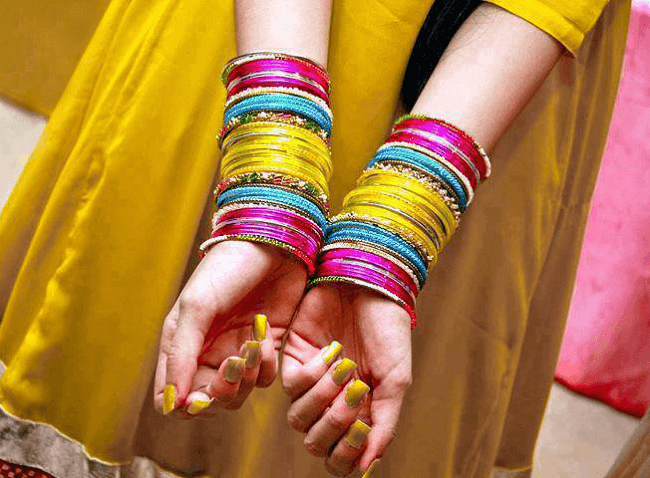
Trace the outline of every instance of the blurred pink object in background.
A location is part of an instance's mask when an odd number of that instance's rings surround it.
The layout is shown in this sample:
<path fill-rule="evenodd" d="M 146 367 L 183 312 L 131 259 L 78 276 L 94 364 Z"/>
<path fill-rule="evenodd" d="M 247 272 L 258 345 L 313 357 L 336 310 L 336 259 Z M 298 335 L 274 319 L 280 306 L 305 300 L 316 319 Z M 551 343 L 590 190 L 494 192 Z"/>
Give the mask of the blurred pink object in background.
<path fill-rule="evenodd" d="M 597 399 L 631 415 L 641 417 L 650 404 L 650 0 L 634 2 L 622 77 L 607 144 L 593 199 L 568 322 L 556 372 L 556 380 L 576 392 Z M 584 81 L 599 81 L 596 77 Z"/>

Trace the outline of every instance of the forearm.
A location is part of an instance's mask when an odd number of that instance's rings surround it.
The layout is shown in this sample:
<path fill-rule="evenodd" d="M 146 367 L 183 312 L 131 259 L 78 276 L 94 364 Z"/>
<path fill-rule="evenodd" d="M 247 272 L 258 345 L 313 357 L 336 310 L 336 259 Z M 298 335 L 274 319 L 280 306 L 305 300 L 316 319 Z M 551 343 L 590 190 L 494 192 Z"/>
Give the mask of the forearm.
<path fill-rule="evenodd" d="M 483 3 L 472 15 L 459 30 L 450 44 L 411 112 L 441 118 L 468 132 L 489 152 L 536 91 L 554 66 L 561 55 L 562 47 L 556 40 L 526 21 L 494 5 Z"/>
<path fill-rule="evenodd" d="M 275 51 L 305 57 L 326 66 L 327 61 L 331 11 L 331 0 L 236 0 L 236 23 L 238 55 L 261 51 Z"/>

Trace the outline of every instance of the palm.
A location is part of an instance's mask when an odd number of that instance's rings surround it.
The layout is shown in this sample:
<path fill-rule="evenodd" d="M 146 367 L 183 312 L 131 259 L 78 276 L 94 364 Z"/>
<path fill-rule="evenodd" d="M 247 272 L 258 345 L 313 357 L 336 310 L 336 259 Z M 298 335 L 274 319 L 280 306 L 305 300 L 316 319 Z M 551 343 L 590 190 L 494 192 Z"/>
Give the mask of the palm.
<path fill-rule="evenodd" d="M 235 244 L 237 254 L 229 254 L 231 261 L 241 266 L 239 276 L 246 274 L 250 264 L 257 264 L 263 267 L 261 271 L 243 281 L 240 286 L 249 290 L 231 310 L 224 313 L 216 303 L 206 305 L 215 311 L 214 317 L 204 340 L 204 345 L 199 358 L 199 364 L 216 368 L 228 356 L 237 354 L 241 344 L 252 336 L 251 317 L 259 312 L 267 315 L 276 350 L 279 350 L 281 338 L 285 332 L 302 296 L 306 282 L 306 275 L 303 268 L 298 262 L 288 259 L 276 250 L 253 246 L 252 250 L 238 252 L 239 244 Z M 209 289 L 204 292 L 206 297 L 218 298 L 224 286 L 220 280 L 212 280 L 204 284 Z M 211 264 L 206 267 L 214 268 L 219 266 Z"/>
<path fill-rule="evenodd" d="M 303 266 L 278 249 L 242 241 L 227 241 L 213 247 L 197 267 L 165 320 L 155 383 L 155 402 L 158 409 L 163 410 L 163 389 L 168 382 L 176 385 L 177 403 L 183 404 L 190 393 L 197 392 L 209 395 L 208 389 L 227 388 L 230 399 L 226 408 L 238 408 L 254 385 L 267 386 L 273 381 L 277 373 L 277 353 L 283 336 L 303 294 L 306 281 L 306 273 Z M 267 315 L 270 328 L 261 347 L 262 360 L 254 370 L 245 372 L 239 388 L 230 387 L 223 380 L 223 366 L 227 358 L 240 355 L 242 344 L 253 337 L 252 317 L 256 312 Z"/>
<path fill-rule="evenodd" d="M 368 419 L 373 428 L 366 451 L 361 459 L 362 468 L 366 468 L 372 459 L 381 455 L 392 438 L 404 394 L 411 381 L 411 354 L 410 319 L 404 310 L 393 302 L 358 287 L 343 285 L 317 286 L 305 296 L 289 332 L 283 354 L 283 381 L 285 388 L 301 377 L 301 368 L 311 360 L 321 348 L 335 339 L 343 344 L 343 354 L 358 364 L 357 375 L 372 387 L 371 396 L 360 413 L 361 417 Z"/>

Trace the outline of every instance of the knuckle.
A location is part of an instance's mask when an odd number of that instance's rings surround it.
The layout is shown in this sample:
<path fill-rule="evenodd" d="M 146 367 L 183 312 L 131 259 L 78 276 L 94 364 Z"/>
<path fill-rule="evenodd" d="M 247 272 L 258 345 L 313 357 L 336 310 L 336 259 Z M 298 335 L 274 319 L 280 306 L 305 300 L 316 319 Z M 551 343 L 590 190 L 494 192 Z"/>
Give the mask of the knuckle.
<path fill-rule="evenodd" d="M 291 428 L 297 431 L 303 432 L 308 429 L 308 425 L 303 415 L 298 411 L 290 409 L 287 414 L 287 420 Z"/>
<path fill-rule="evenodd" d="M 342 416 L 337 413 L 331 413 L 326 414 L 324 418 L 325 418 L 327 425 L 333 429 L 338 431 L 342 431 L 346 429 L 348 425 L 347 421 Z"/>
<path fill-rule="evenodd" d="M 304 445 L 308 453 L 314 456 L 319 457 L 323 457 L 326 453 L 326 449 L 311 439 L 305 438 Z"/>

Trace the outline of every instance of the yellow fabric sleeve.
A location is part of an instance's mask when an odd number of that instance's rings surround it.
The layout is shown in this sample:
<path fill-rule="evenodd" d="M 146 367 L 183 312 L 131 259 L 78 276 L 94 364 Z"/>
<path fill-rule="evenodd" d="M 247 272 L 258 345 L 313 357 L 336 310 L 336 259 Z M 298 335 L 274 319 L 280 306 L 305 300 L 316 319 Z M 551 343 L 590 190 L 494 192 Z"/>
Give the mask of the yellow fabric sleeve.
<path fill-rule="evenodd" d="M 571 54 L 575 55 L 583 41 L 586 34 L 595 24 L 608 1 L 607 0 L 485 0 L 501 7 L 529 22 L 553 37 L 566 47 Z"/>

